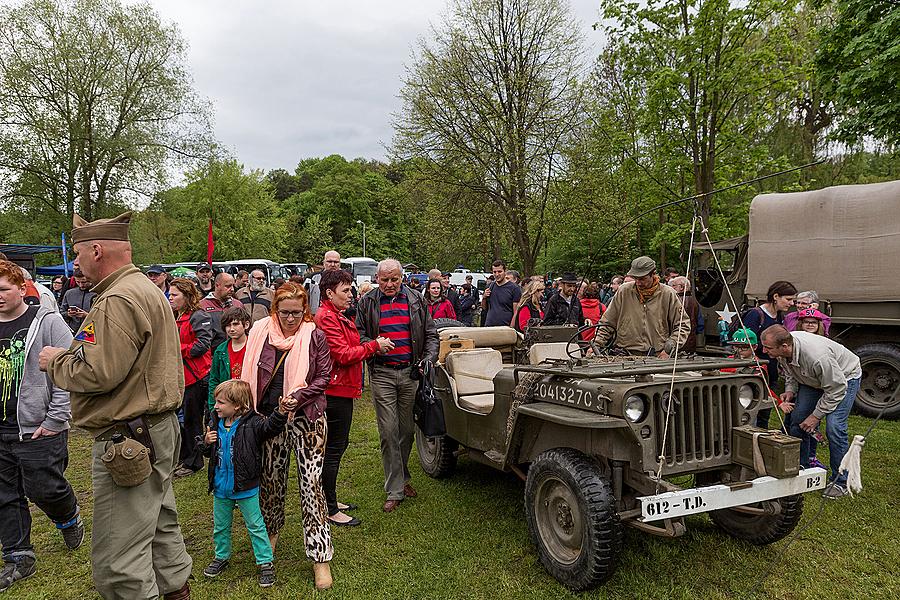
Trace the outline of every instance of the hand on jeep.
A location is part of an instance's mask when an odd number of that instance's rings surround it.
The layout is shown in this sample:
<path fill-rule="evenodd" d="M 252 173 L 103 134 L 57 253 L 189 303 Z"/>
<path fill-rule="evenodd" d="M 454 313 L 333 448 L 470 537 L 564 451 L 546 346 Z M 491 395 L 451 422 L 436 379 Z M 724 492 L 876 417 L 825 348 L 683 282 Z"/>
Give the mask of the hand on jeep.
<path fill-rule="evenodd" d="M 204 441 L 206 445 L 211 445 L 217 442 L 217 432 L 212 430 L 207 425 Z"/>
<path fill-rule="evenodd" d="M 395 348 L 394 343 L 389 339 L 380 335 L 376 340 L 379 347 L 378 354 L 384 354 Z"/>
<path fill-rule="evenodd" d="M 781 392 L 780 397 L 782 403 L 793 403 L 794 398 L 796 393 L 790 391 L 786 391 L 782 393 Z"/>
<path fill-rule="evenodd" d="M 663 359 L 667 359 L 669 358 L 669 354 L 665 351 L 663 350 L 658 354 L 658 358 Z"/>

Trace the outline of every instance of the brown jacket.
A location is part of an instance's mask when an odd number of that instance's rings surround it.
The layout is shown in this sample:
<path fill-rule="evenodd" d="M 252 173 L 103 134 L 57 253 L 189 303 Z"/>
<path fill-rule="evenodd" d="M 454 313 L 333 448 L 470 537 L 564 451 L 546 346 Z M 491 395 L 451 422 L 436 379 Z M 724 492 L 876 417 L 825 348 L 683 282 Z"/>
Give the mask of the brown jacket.
<path fill-rule="evenodd" d="M 690 333 L 691 323 L 682 306 L 679 298 L 672 288 L 661 283 L 659 289 L 646 304 L 642 304 L 633 282 L 622 283 L 599 322 L 611 325 L 617 334 L 615 346 L 632 352 L 644 354 L 652 349 L 656 353 L 664 350 L 671 355 L 674 351 L 676 342 L 683 346 Z M 599 327 L 597 335 L 597 342 L 604 345 L 612 335 L 610 327 Z"/>
<path fill-rule="evenodd" d="M 326 407 L 325 391 L 330 380 L 332 365 L 330 350 L 324 333 L 317 329 L 312 332 L 309 353 L 309 366 L 307 376 L 307 387 L 294 392 L 291 396 L 298 401 L 297 410 L 302 410 L 310 421 L 315 421 L 323 415 Z M 276 348 L 266 340 L 261 351 L 258 367 L 257 382 L 257 397 L 261 401 L 267 386 L 273 377 L 276 361 Z"/>
<path fill-rule="evenodd" d="M 252 324 L 257 321 L 270 315 L 271 306 L 274 299 L 274 294 L 269 288 L 265 287 L 257 293 L 255 299 L 252 299 L 249 287 L 245 287 L 236 292 L 235 298 L 241 302 L 250 315 Z"/>
<path fill-rule="evenodd" d="M 135 265 L 128 265 L 109 275 L 94 287 L 97 297 L 68 351 L 57 356 L 48 366 L 48 374 L 55 385 L 70 392 L 73 422 L 96 436 L 117 422 L 130 420 L 145 414 L 154 414 L 175 410 L 182 402 L 184 383 L 179 337 L 171 307 L 155 285 Z"/>

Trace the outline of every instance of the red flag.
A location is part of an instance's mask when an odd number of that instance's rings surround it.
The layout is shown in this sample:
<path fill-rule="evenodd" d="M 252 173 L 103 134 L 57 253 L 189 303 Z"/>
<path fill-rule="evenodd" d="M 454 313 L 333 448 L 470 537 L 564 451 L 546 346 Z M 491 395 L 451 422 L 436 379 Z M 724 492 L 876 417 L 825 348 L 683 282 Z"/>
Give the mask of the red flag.
<path fill-rule="evenodd" d="M 208 228 L 207 251 L 207 263 L 211 265 L 214 249 L 213 227 L 213 223 L 210 217 Z"/>

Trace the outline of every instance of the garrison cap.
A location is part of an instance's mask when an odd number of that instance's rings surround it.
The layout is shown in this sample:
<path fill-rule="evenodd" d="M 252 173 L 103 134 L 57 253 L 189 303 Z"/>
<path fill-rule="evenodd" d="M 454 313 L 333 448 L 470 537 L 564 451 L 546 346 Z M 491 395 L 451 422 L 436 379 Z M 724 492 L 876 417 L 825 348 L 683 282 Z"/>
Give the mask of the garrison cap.
<path fill-rule="evenodd" d="M 627 274 L 628 276 L 635 277 L 643 277 L 656 270 L 657 266 L 654 260 L 647 256 L 640 256 L 632 261 L 630 269 Z"/>
<path fill-rule="evenodd" d="M 129 241 L 128 233 L 132 212 L 129 211 L 110 219 L 100 219 L 88 222 L 75 213 L 73 217 L 72 244 L 76 243 L 97 240 Z"/>

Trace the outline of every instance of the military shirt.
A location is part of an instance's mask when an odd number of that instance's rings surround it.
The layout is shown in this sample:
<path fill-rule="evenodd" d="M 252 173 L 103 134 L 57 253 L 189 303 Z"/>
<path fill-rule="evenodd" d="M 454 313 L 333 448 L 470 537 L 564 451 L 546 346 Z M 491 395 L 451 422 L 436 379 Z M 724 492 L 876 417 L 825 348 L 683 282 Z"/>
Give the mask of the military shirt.
<path fill-rule="evenodd" d="M 127 265 L 106 277 L 91 290 L 97 293 L 92 307 L 78 331 L 70 348 L 49 363 L 48 372 L 55 385 L 70 392 L 73 422 L 96 436 L 117 422 L 130 420 L 142 415 L 160 413 L 176 409 L 182 402 L 184 381 L 179 338 L 172 309 L 157 287 L 134 265 Z"/>

